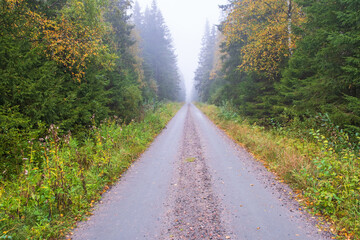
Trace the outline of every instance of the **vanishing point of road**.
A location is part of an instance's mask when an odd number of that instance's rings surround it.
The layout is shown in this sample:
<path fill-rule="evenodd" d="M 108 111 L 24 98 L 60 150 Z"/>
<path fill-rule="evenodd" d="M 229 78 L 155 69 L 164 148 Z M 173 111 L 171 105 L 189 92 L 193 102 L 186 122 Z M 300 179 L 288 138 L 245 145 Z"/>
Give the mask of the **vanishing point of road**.
<path fill-rule="evenodd" d="M 102 200 L 95 208 L 89 221 L 80 223 L 72 236 L 72 239 L 100 240 L 171 239 L 218 239 L 261 240 L 306 240 L 331 239 L 330 234 L 316 228 L 317 220 L 301 210 L 299 205 L 292 197 L 291 189 L 276 180 L 274 175 L 268 172 L 265 167 L 244 150 L 233 142 L 192 104 L 186 104 L 169 123 L 167 127 L 155 140 L 150 147 L 111 190 L 104 195 Z"/>

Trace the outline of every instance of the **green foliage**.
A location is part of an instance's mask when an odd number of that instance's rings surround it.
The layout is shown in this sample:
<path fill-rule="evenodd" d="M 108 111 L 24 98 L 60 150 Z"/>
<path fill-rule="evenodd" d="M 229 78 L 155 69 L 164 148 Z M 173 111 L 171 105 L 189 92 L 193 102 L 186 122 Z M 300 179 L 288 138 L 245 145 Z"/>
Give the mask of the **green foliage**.
<path fill-rule="evenodd" d="M 137 68 L 134 53 L 130 51 L 134 43 L 131 34 L 133 27 L 128 23 L 129 19 L 127 11 L 130 6 L 128 1 L 121 0 L 117 1 L 41 1 L 36 3 L 32 1 L 20 1 L 16 3 L 9 0 L 2 0 L 0 11 L 0 93 L 0 138 L 2 142 L 0 149 L 0 171 L 3 178 L 11 178 L 13 174 L 18 175 L 25 155 L 29 150 L 26 146 L 29 140 L 42 138 L 46 134 L 46 130 L 52 123 L 59 127 L 59 133 L 64 134 L 69 131 L 81 140 L 87 137 L 87 129 L 93 118 L 97 123 L 111 116 L 116 116 L 126 122 L 141 117 L 142 111 L 143 95 L 150 87 L 143 84 Z M 87 37 L 90 27 L 91 31 L 98 30 L 98 34 Z M 55 8 L 49 10 L 49 4 Z M 73 74 L 80 74 L 75 79 Z M 77 72 L 81 67 L 82 73 Z M 86 53 L 89 57 L 83 58 Z M 74 16 L 79 19 L 74 20 Z M 84 49 L 88 50 L 85 54 Z"/>
<path fill-rule="evenodd" d="M 1 179 L 0 186 L 0 238 L 26 239 L 30 238 L 41 239 L 58 239 L 64 237 L 69 227 L 73 225 L 76 220 L 81 220 L 93 205 L 108 188 L 130 165 L 147 147 L 154 137 L 162 130 L 181 105 L 171 104 L 156 106 L 156 111 L 148 111 L 143 121 L 139 122 L 133 121 L 127 125 L 123 124 L 116 118 L 106 120 L 98 126 L 93 125 L 88 132 L 88 137 L 83 142 L 69 134 L 60 137 L 58 127 L 51 125 L 46 138 L 39 141 L 32 141 L 27 144 L 28 151 L 24 154 L 23 163 L 17 181 L 9 181 Z"/>
<path fill-rule="evenodd" d="M 359 36 L 360 28 L 358 13 L 360 8 L 359 1 L 346 0 L 342 1 L 299 1 L 307 15 L 308 19 L 301 33 L 303 39 L 297 43 L 298 48 L 289 62 L 289 66 L 284 71 L 282 82 L 277 87 L 281 95 L 280 102 L 287 106 L 293 105 L 296 112 L 303 115 L 314 115 L 319 112 L 324 113 L 328 113 L 331 119 L 337 124 L 352 131 L 359 131 L 360 120 L 359 113 L 356 107 L 360 97 L 359 92 L 360 40 Z"/>
<path fill-rule="evenodd" d="M 321 153 L 312 159 L 315 168 L 311 169 L 303 168 L 296 176 L 301 179 L 305 179 L 306 185 L 304 191 L 304 196 L 308 197 L 315 211 L 324 215 L 330 216 L 331 220 L 335 221 L 337 226 L 337 231 L 341 231 L 344 226 L 349 231 L 359 235 L 360 231 L 360 223 L 359 219 L 360 195 L 360 158 L 359 145 L 354 147 L 349 144 L 347 134 L 342 134 L 334 141 L 321 134 L 319 130 L 316 131 L 312 129 L 310 133 L 321 147 Z"/>
<path fill-rule="evenodd" d="M 230 102 L 226 101 L 224 101 L 222 105 L 217 109 L 219 109 L 218 116 L 222 119 L 227 120 L 231 120 L 237 122 L 240 120 L 240 116 L 236 113 L 234 105 Z"/>
<path fill-rule="evenodd" d="M 227 17 L 219 27 L 224 36 L 222 47 L 223 57 L 220 62 L 222 69 L 215 82 L 209 75 L 203 74 L 203 80 L 197 80 L 198 90 L 205 97 L 200 100 L 221 105 L 223 101 L 230 101 L 237 108 L 237 112 L 244 116 L 250 121 L 267 126 L 273 120 L 285 125 L 289 122 L 298 121 L 303 121 L 307 124 L 320 114 L 327 115 L 337 125 L 351 134 L 359 131 L 360 120 L 359 109 L 359 71 L 360 67 L 359 14 L 360 4 L 355 0 L 343 0 L 334 2 L 330 0 L 318 1 L 314 0 L 306 1 L 301 0 L 284 2 L 274 0 L 263 2 L 267 4 L 258 4 L 254 1 L 231 1 L 222 7 Z M 215 50 L 211 47 L 204 49 L 199 58 L 206 59 L 202 56 L 213 56 Z M 214 66 L 205 72 L 220 72 Z M 272 12 L 280 5 L 283 9 L 280 13 Z M 199 62 L 199 70 L 202 66 L 204 62 Z M 292 12 L 292 14 L 285 14 L 285 10 Z"/>
<path fill-rule="evenodd" d="M 0 180 L 3 180 L 5 178 L 10 178 L 14 174 L 19 173 L 21 167 L 22 161 L 22 153 L 23 149 L 26 149 L 27 142 L 26 139 L 32 139 L 33 135 L 37 135 L 29 131 L 29 124 L 30 120 L 23 117 L 16 109 L 4 108 L 0 108 L 0 143 L 1 141 L 0 150 L 0 156 L 2 160 L 0 163 L 0 170 L 2 173 L 0 176 Z M 16 148 L 13 146 L 17 146 Z"/>

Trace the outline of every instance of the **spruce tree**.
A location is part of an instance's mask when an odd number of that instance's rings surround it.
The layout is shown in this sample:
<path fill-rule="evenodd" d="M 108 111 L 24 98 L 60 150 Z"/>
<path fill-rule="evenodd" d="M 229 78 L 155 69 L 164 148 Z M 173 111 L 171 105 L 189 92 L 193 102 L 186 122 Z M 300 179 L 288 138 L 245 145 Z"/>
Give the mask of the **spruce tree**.
<path fill-rule="evenodd" d="M 141 25 L 139 29 L 142 40 L 142 46 L 144 62 L 144 68 L 145 78 L 151 80 L 155 80 L 157 85 L 157 94 L 159 99 L 177 100 L 179 95 L 179 87 L 180 77 L 178 72 L 177 61 L 174 48 L 173 48 L 171 35 L 169 30 L 165 23 L 164 19 L 160 10 L 159 10 L 155 1 L 153 1 L 150 10 L 148 7 L 145 11 Z"/>
<path fill-rule="evenodd" d="M 210 92 L 211 84 L 210 74 L 213 68 L 215 51 L 216 35 L 215 26 L 211 29 L 208 20 L 205 26 L 205 30 L 204 35 L 202 41 L 202 45 L 199 57 L 198 66 L 195 72 L 195 77 L 194 77 L 196 89 L 200 98 L 200 100 L 205 102 L 209 100 L 210 96 Z"/>
<path fill-rule="evenodd" d="M 360 131 L 360 107 L 359 109 L 360 97 L 360 20 L 359 16 L 360 2 L 355 0 L 333 1 L 328 0 L 324 1 L 312 1 L 300 1 L 306 14 L 308 19 L 301 33 L 304 39 L 298 42 L 298 48 L 295 52 L 289 63 L 289 67 L 285 70 L 284 77 L 278 87 L 282 94 L 283 102 L 284 106 L 294 106 L 298 115 L 314 115 L 317 113 L 329 113 L 331 118 L 335 123 L 356 131 Z"/>

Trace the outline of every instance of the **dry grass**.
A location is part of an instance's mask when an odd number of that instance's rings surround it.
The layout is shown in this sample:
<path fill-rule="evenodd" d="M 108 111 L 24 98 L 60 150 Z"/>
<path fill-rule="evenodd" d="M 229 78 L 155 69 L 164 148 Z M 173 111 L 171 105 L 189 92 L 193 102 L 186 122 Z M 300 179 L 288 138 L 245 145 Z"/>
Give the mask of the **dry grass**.
<path fill-rule="evenodd" d="M 219 118 L 218 113 L 218 108 L 210 105 L 197 105 L 214 123 L 227 133 L 231 138 L 250 152 L 270 170 L 283 179 L 291 183 L 296 183 L 292 177 L 292 173 L 298 171 L 302 168 L 311 168 L 313 167 L 308 156 L 313 154 L 318 151 L 316 146 L 307 143 L 307 146 L 299 140 L 276 135 L 272 132 L 264 131 L 262 127 L 248 124 L 246 121 L 240 123 Z"/>

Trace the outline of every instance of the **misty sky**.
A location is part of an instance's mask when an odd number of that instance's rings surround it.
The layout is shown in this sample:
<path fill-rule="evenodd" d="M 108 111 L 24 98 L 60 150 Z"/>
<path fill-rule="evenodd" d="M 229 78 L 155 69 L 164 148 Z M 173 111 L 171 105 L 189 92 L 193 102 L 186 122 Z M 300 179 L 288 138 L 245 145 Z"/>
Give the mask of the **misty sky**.
<path fill-rule="evenodd" d="M 208 20 L 211 25 L 218 24 L 221 12 L 217 5 L 227 4 L 227 0 L 156 0 L 157 4 L 163 15 L 167 26 L 169 27 L 173 40 L 174 47 L 176 48 L 176 53 L 178 57 L 178 66 L 185 79 L 188 90 L 194 77 L 194 73 L 197 67 L 198 60 L 198 56 L 201 46 L 201 40 L 204 33 L 206 20 Z M 147 5 L 150 7 L 153 0 L 138 0 L 139 3 L 143 12 Z"/>

